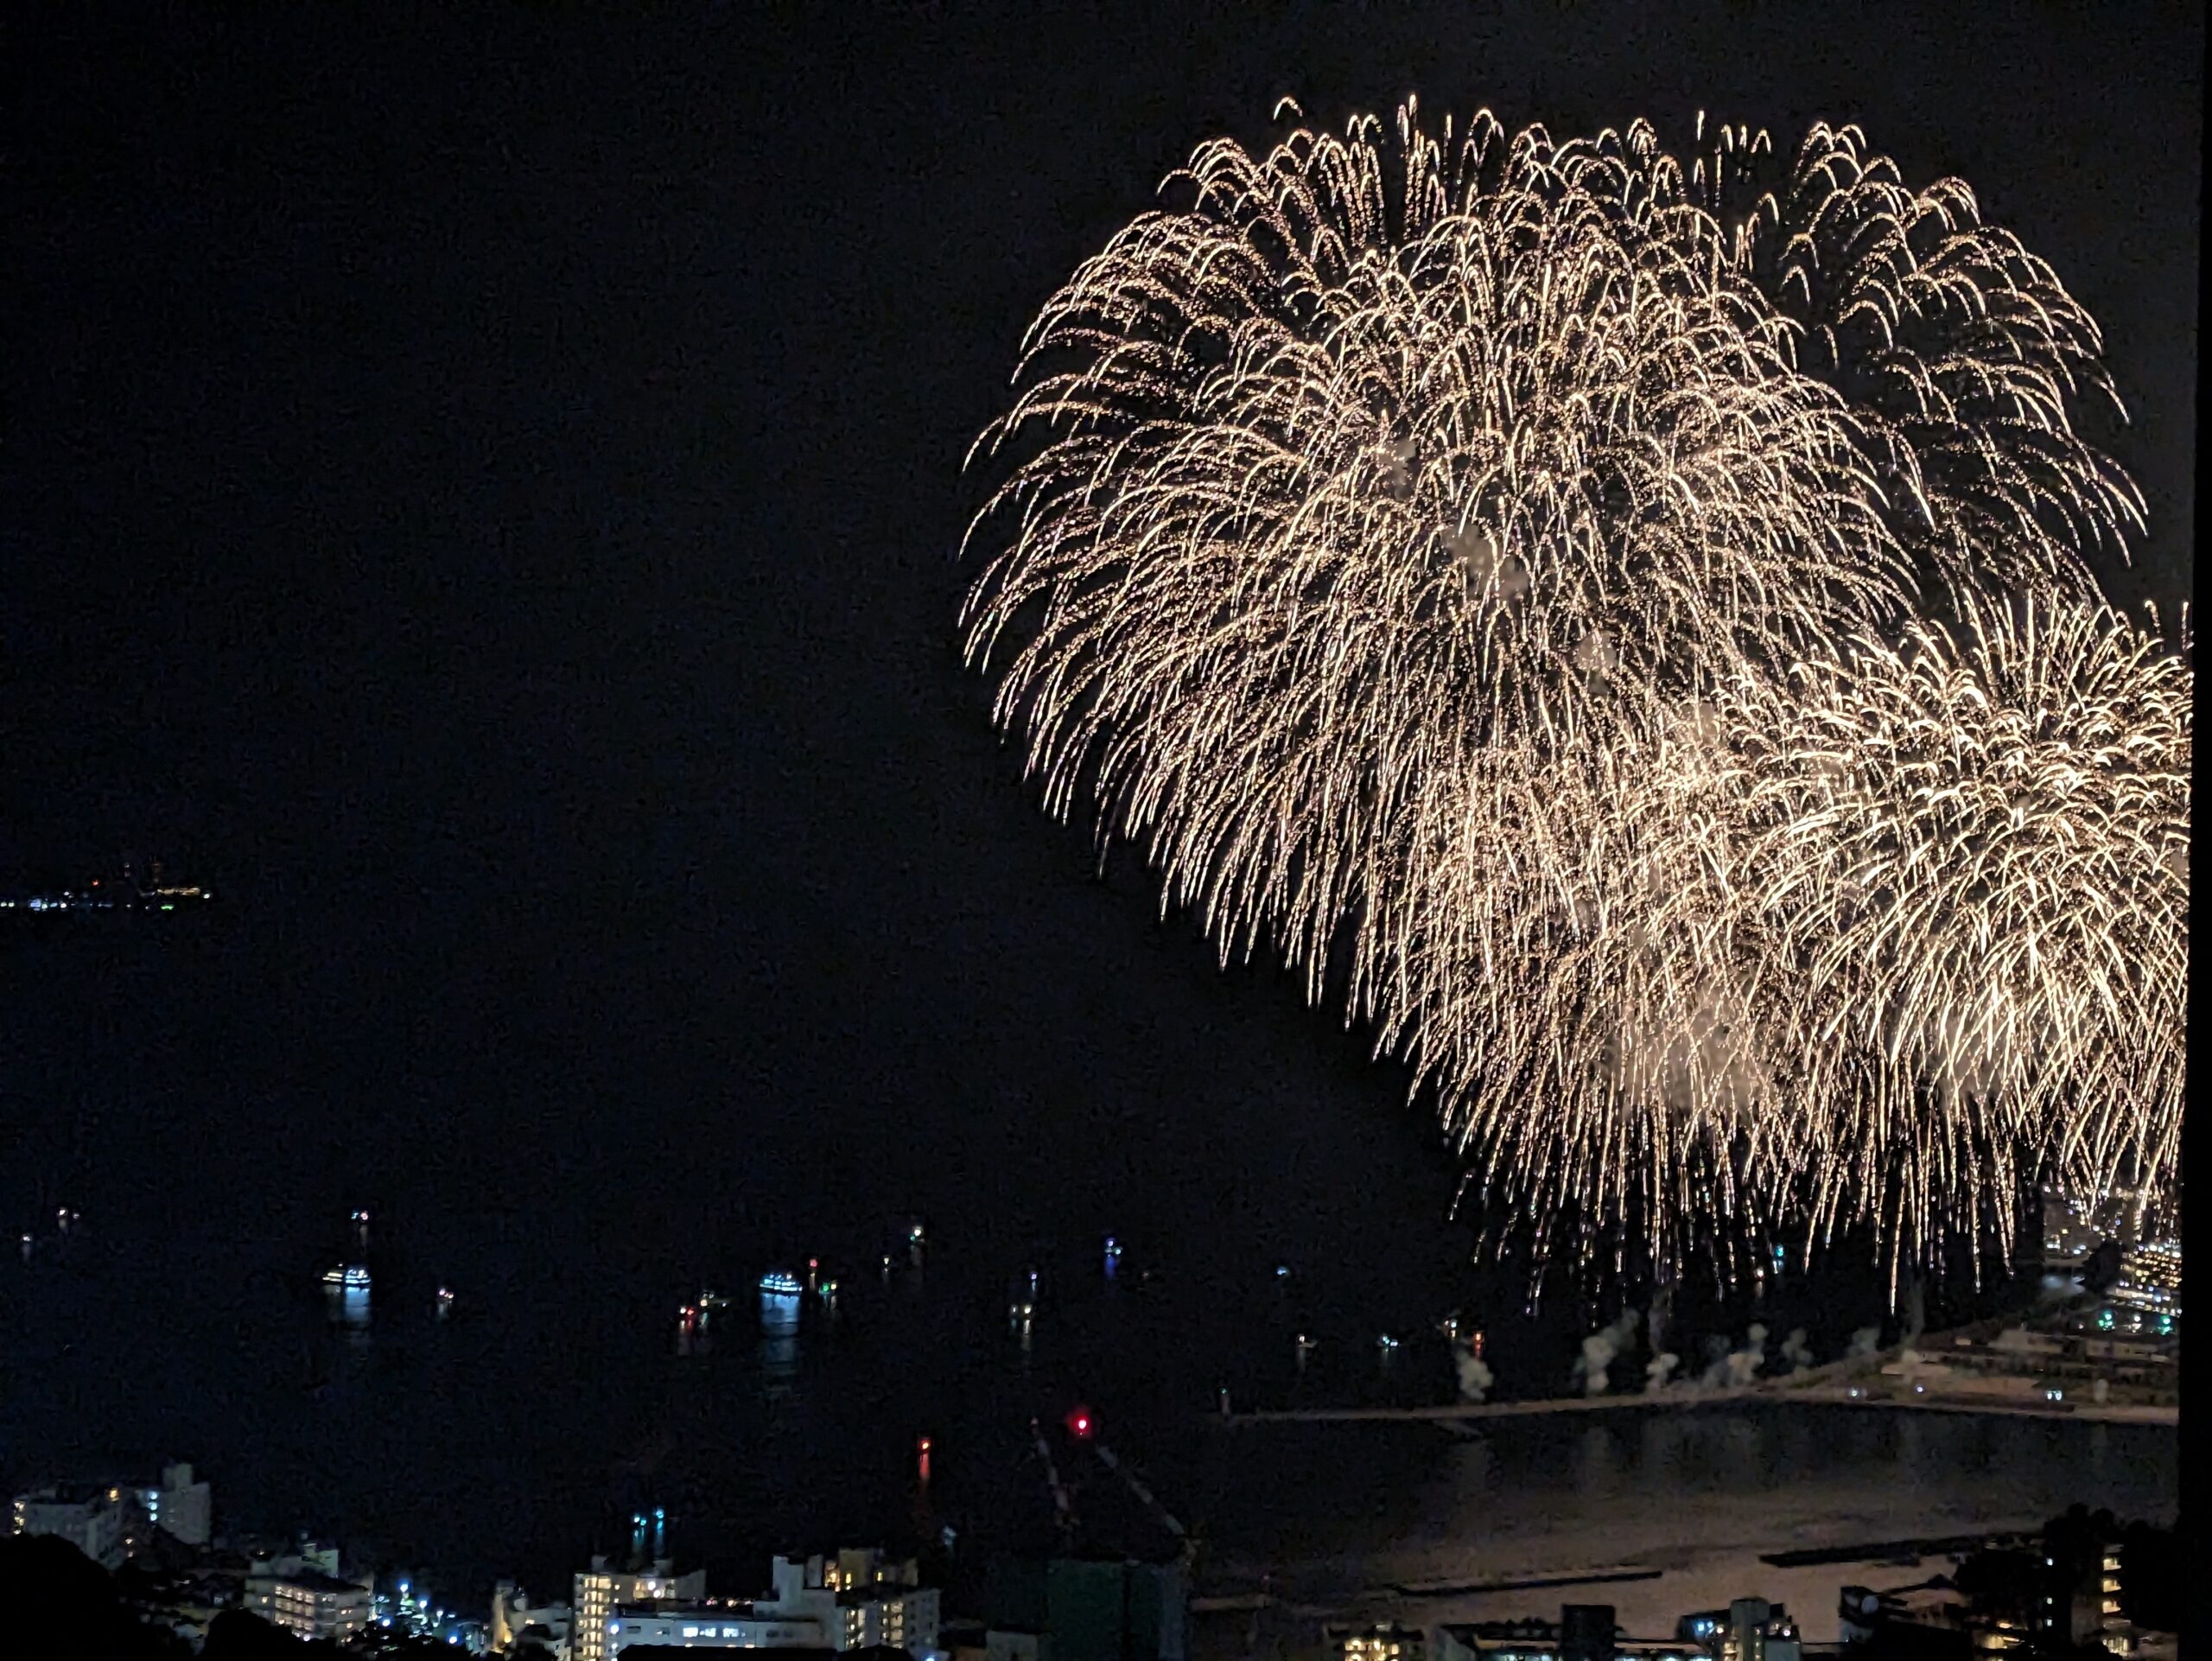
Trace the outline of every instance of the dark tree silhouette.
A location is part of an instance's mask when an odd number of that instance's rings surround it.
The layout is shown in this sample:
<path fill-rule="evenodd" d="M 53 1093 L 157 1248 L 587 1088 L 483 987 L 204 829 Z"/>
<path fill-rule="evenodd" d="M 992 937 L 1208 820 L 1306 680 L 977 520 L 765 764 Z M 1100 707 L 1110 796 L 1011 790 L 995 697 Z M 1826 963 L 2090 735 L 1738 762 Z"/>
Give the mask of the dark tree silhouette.
<path fill-rule="evenodd" d="M 6 1654 L 29 1661 L 186 1661 L 191 1649 L 173 1632 L 143 1622 L 119 1600 L 114 1577 L 66 1540 L 47 1536 L 20 1536 L 0 1539 L 0 1608 L 7 1611 Z"/>
<path fill-rule="evenodd" d="M 2178 1632 L 2182 1628 L 2185 1603 L 2185 1571 L 2179 1526 L 2167 1530 L 2138 1521 L 2122 1531 L 2120 1556 L 2121 1601 L 2124 1613 L 2132 1622 L 2149 1629 Z"/>
<path fill-rule="evenodd" d="M 211 1622 L 200 1661 L 341 1661 L 346 1652 L 332 1642 L 303 1640 L 250 1612 L 242 1609 L 225 1611 Z"/>

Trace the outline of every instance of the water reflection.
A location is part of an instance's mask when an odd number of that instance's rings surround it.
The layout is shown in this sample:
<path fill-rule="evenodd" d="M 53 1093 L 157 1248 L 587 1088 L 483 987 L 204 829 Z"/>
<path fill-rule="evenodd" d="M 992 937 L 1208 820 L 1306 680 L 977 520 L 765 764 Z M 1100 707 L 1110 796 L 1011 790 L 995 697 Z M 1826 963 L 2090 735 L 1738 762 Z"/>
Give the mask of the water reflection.
<path fill-rule="evenodd" d="M 334 1271 L 325 1276 L 324 1291 L 327 1315 L 331 1324 L 340 1331 L 351 1347 L 366 1348 L 371 1336 L 371 1288 L 366 1270 L 355 1268 Z"/>
<path fill-rule="evenodd" d="M 1645 1549 L 1655 1505 L 1682 1554 L 1732 1552 L 1745 1564 L 1779 1540 L 1853 1541 L 2044 1517 L 2079 1497 L 2130 1513 L 2167 1510 L 2174 1484 L 2171 1432 L 1816 1408 L 1630 1407 L 1611 1414 L 1513 1420 L 1478 1441 L 1428 1424 L 1222 1427 L 1206 1410 L 1225 1378 L 1243 1405 L 1436 1401 L 1452 1388 L 1450 1342 L 1471 1343 L 1474 1310 L 1439 1334 L 1436 1312 L 1292 1295 L 1278 1314 L 1267 1260 L 1238 1298 L 1171 1278 L 1147 1294 L 1142 1257 L 1122 1263 L 1118 1296 L 1101 1286 L 1098 1234 L 1041 1264 L 1055 1283 L 1052 1345 L 989 1342 L 989 1310 L 1028 1299 L 1027 1264 L 999 1257 L 971 1270 L 942 1241 L 926 1292 L 893 1240 L 895 1291 L 846 1271 L 834 1346 L 823 1291 L 842 1262 L 825 1254 L 810 1299 L 800 1254 L 793 1295 L 762 1297 L 752 1344 L 715 1293 L 648 1278 L 537 1294 L 535 1225 L 519 1219 L 504 1256 L 478 1245 L 466 1271 L 474 1314 L 433 1330 L 425 1306 L 437 1280 L 373 1260 L 389 1307 L 371 1349 L 371 1295 L 266 1274 L 239 1288 L 226 1240 L 179 1269 L 182 1312 L 135 1302 L 143 1253 L 105 1251 L 107 1231 L 78 1227 L 69 1246 L 94 1259 L 85 1276 L 22 1275 L 62 1382 L 35 1400 L 1 1403 L 0 1438 L 89 1460 L 95 1450 L 68 1398 L 107 1389 L 100 1416 L 152 1440 L 164 1425 L 111 1380 L 130 1377 L 131 1349 L 143 1347 L 174 1399 L 215 1380 L 250 1405 L 253 1439 L 211 1420 L 207 1431 L 254 1511 L 281 1524 L 404 1462 L 461 1473 L 485 1495 L 542 1485 L 564 1542 L 595 1528 L 613 1452 L 637 1448 L 638 1475 L 615 1495 L 614 1531 L 662 1486 L 688 1528 L 803 1533 L 820 1521 L 823 1448 L 835 1449 L 836 1491 L 864 1497 L 871 1515 L 896 1516 L 921 1489 L 950 1522 L 981 1526 L 1035 1499 L 1035 1466 L 998 1455 L 1044 1401 L 1058 1413 L 1077 1385 L 1147 1453 L 1171 1505 L 1205 1513 L 1224 1562 L 1356 1563 L 1359 1582 L 1442 1581 L 1623 1561 Z M 543 1353 L 501 1338 L 533 1295 L 557 1296 L 531 1319 L 615 1333 L 694 1292 L 700 1338 L 719 1322 L 721 1355 L 679 1364 L 665 1335 L 591 1358 L 593 1390 L 548 1405 L 513 1433 L 487 1404 L 543 1391 Z M 501 1538 L 500 1501 L 473 1499 L 407 1518 L 407 1526 L 476 1574 L 483 1540 Z M 265 1340 L 240 1382 L 219 1372 L 225 1354 L 183 1355 L 157 1340 L 223 1321 Z M 1534 1356 L 1510 1321 L 1489 1333 L 1508 1384 L 1561 1377 L 1565 1357 Z M 462 1244 L 441 1241 L 423 1260 L 439 1268 L 464 1262 Z M 1376 1355 L 1384 1327 L 1403 1341 L 1394 1365 Z M 40 1229 L 36 1265 L 60 1253 L 50 1226 Z M 251 1469 L 256 1444 L 275 1439 L 280 1456 Z M 751 1416 L 764 1391 L 780 1398 L 769 1416 Z M 308 1261 L 359 1263 L 343 1246 Z M 935 1440 L 926 1480 L 917 1438 Z"/>
<path fill-rule="evenodd" d="M 797 1289 L 772 1289 L 764 1286 L 760 1295 L 760 1341 L 758 1354 L 763 1383 L 771 1397 L 788 1394 L 797 1382 L 798 1366 L 798 1338 L 800 1324 L 800 1295 Z"/>
<path fill-rule="evenodd" d="M 1621 1488 L 1618 1457 L 1620 1450 L 1611 1428 L 1592 1424 L 1587 1427 L 1579 1441 L 1575 1467 L 1576 1482 L 1580 1493 L 1587 1499 L 1603 1501 L 1618 1499 Z"/>

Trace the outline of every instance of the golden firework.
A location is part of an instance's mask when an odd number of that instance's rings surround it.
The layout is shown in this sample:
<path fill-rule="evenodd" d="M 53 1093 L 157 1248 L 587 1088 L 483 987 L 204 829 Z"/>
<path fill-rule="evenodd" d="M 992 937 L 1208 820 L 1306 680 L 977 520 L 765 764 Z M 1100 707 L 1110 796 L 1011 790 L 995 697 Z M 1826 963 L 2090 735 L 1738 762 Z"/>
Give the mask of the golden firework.
<path fill-rule="evenodd" d="M 1228 959 L 1272 948 L 1414 1066 L 1473 1169 L 1554 1247 L 1549 1219 L 1573 1215 L 1578 1252 L 1624 1217 L 1665 1257 L 1712 1220 L 1880 1213 L 1888 1243 L 1915 1244 L 1975 1177 L 1956 1158 L 1967 1130 L 2082 1168 L 2120 1144 L 2101 1131 L 2053 1136 L 2060 1067 L 2128 1066 L 2117 1024 L 1930 997 L 1967 971 L 1959 952 L 1913 962 L 1864 930 L 1816 947 L 1790 897 L 1853 865 L 1848 810 L 1783 811 L 1798 773 L 1759 771 L 1844 684 L 1871 689 L 1865 641 L 1908 636 L 1929 606 L 1984 620 L 1986 594 L 2018 592 L 2043 607 L 2029 652 L 2080 639 L 2056 619 L 2101 618 L 2086 557 L 2140 521 L 2133 486 L 2073 430 L 2074 404 L 2109 390 L 2088 314 L 1954 181 L 1914 194 L 1855 132 L 1816 129 L 1786 168 L 1761 137 L 1726 130 L 1686 169 L 1643 123 L 1586 139 L 1506 132 L 1487 115 L 1431 134 L 1411 105 L 1334 136 L 1299 128 L 1262 156 L 1217 140 L 1052 298 L 1028 333 L 1011 409 L 977 442 L 1005 475 L 969 533 L 983 562 L 962 623 L 1052 812 L 1096 811 L 1100 833 L 1139 846 Z M 2152 648 L 2113 647 L 2140 675 L 2172 677 Z M 1885 1021 L 1869 1039 L 1866 979 L 1886 974 Z M 1991 668 L 1989 697 L 2012 698 L 2026 682 Z M 2120 1142 L 2157 1158 L 2139 1114 Z M 2063 902 L 2130 907 L 2132 888 Z M 2040 945 L 2005 965 L 2054 963 Z"/>

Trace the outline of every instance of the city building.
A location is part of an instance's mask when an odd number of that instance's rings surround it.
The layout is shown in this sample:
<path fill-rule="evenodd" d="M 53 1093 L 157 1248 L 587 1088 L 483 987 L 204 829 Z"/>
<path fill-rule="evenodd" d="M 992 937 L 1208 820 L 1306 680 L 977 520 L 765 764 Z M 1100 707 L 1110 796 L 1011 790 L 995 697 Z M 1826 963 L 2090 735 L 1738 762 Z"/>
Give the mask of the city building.
<path fill-rule="evenodd" d="M 207 1480 L 194 1480 L 194 1468 L 189 1463 L 173 1463 L 162 1468 L 160 1486 L 135 1490 L 137 1504 L 149 1524 L 186 1544 L 204 1547 L 210 1543 L 212 1526 L 212 1490 Z"/>
<path fill-rule="evenodd" d="M 1045 1640 L 1044 1632 L 992 1626 L 986 1630 L 982 1651 L 983 1661 L 1042 1661 Z"/>
<path fill-rule="evenodd" d="M 481 1642 L 482 1635 L 488 1631 L 488 1623 L 466 1617 L 438 1603 L 430 1591 L 404 1573 L 388 1575 L 385 1584 L 391 1589 L 373 1593 L 371 1616 L 378 1626 L 395 1636 L 441 1641 Z"/>
<path fill-rule="evenodd" d="M 921 1586 L 914 1562 L 888 1561 L 880 1550 L 862 1550 L 796 1558 L 779 1556 L 772 1560 L 771 1594 L 747 1601 L 661 1596 L 614 1601 L 603 1616 L 578 1604 L 578 1617 L 603 1622 L 604 1654 L 616 1657 L 635 1648 L 761 1648 L 842 1653 L 887 1648 L 924 1657 L 938 1654 L 940 1593 Z"/>
<path fill-rule="evenodd" d="M 526 1635 L 533 1638 L 550 1647 L 567 1645 L 570 1627 L 570 1607 L 565 1604 L 533 1605 L 513 1581 L 500 1581 L 495 1585 L 487 1630 L 488 1647 L 501 1652 L 512 1647 Z"/>
<path fill-rule="evenodd" d="M 245 1607 L 276 1625 L 305 1639 L 343 1639 L 367 1628 L 372 1619 L 372 1587 L 366 1582 L 345 1579 L 318 1566 L 302 1564 L 271 1573 L 250 1575 L 246 1583 Z"/>
<path fill-rule="evenodd" d="M 247 1580 L 274 1580 L 302 1569 L 312 1569 L 334 1576 L 340 1574 L 340 1555 L 338 1546 L 301 1537 L 292 1548 L 249 1558 Z"/>
<path fill-rule="evenodd" d="M 1977 1656 L 2002 1653 L 2018 1648 L 2024 1639 L 2024 1629 L 2011 1621 L 1974 1608 L 1948 1577 L 1938 1575 L 1927 1581 L 1879 1592 L 1857 1584 L 1842 1588 L 1839 1601 L 1839 1632 L 1845 1645 L 1879 1644 L 1882 1652 L 1915 1658 L 1915 1661 L 1973 1661 Z"/>
<path fill-rule="evenodd" d="M 705 1594 L 704 1569 L 677 1576 L 671 1559 L 658 1559 L 645 1571 L 611 1569 L 605 1556 L 594 1556 L 590 1569 L 575 1575 L 571 1605 L 570 1661 L 608 1661 L 617 1607 L 626 1606 L 702 1601 Z"/>
<path fill-rule="evenodd" d="M 1426 1661 L 1427 1643 L 1425 1632 L 1391 1623 L 1375 1625 L 1332 1625 L 1324 1628 L 1324 1651 L 1334 1661 Z"/>
<path fill-rule="evenodd" d="M 1559 1621 L 1533 1618 L 1444 1626 L 1437 1629 L 1434 1647 L 1435 1661 L 1707 1661 L 1709 1651 L 1701 1641 L 1635 1639 L 1620 1637 L 1611 1605 L 1564 1605 Z"/>
<path fill-rule="evenodd" d="M 838 1651 L 823 1643 L 817 1622 L 809 1620 L 782 1621 L 755 1618 L 748 1605 L 711 1602 L 618 1605 L 608 1622 L 608 1654 L 618 1658 L 638 1648 L 732 1649 L 775 1649 L 788 1661 L 800 1655 L 830 1656 Z"/>
<path fill-rule="evenodd" d="M 2118 1253 L 2119 1270 L 2107 1292 L 2113 1304 L 2165 1324 L 2158 1329 L 2170 1333 L 2179 1318 L 2180 1244 L 2177 1238 L 2154 1237 L 2147 1227 L 2171 1216 L 2171 1200 L 2162 1205 L 2149 1189 L 2119 1190 L 2098 1201 L 2049 1189 L 2043 1193 L 2043 1257 L 2045 1271 L 2064 1276 L 2085 1276 L 2102 1249 Z"/>
<path fill-rule="evenodd" d="M 2181 1316 L 2181 1247 L 2178 1240 L 2159 1239 L 2143 1242 L 2123 1254 L 2120 1276 L 2109 1291 L 2110 1301 L 2164 1321 L 2159 1331 L 2171 1332 Z"/>
<path fill-rule="evenodd" d="M 1715 1661 L 1802 1661 L 1802 1647 L 1797 1627 L 1783 1604 L 1754 1596 L 1734 1599 L 1726 1610 L 1705 1611 L 1682 1617 L 1677 1626 L 1677 1639 L 1702 1645 Z"/>
<path fill-rule="evenodd" d="M 1560 1661 L 1559 1623 L 1535 1617 L 1443 1626 L 1436 1631 L 1436 1661 Z"/>
<path fill-rule="evenodd" d="M 880 1550 L 842 1550 L 832 1556 L 775 1557 L 772 1566 L 772 1596 L 753 1603 L 755 1616 L 774 1621 L 815 1620 L 826 1646 L 838 1651 L 880 1645 L 925 1654 L 937 1649 L 940 1620 L 940 1594 L 937 1588 L 920 1587 L 915 1562 L 888 1560 Z"/>
<path fill-rule="evenodd" d="M 2120 1336 L 2107 1325 L 2098 1330 L 2070 1333 L 2021 1327 L 2006 1329 L 1986 1341 L 1972 1334 L 1955 1335 L 1948 1346 L 1933 1352 L 1906 1352 L 1917 1359 L 1910 1367 L 1893 1364 L 1883 1371 L 1923 1385 L 1931 1393 L 1990 1397 L 2010 1395 L 2023 1400 L 2056 1403 L 2113 1399 L 2152 1403 L 2171 1399 L 2179 1392 L 2176 1347 L 2171 1340 Z"/>
<path fill-rule="evenodd" d="M 2104 1537 L 2094 1524 L 2062 1518 L 2046 1528 L 2044 1542 L 2044 1590 L 2029 1625 L 2036 1639 L 2046 1645 L 2101 1645 L 2120 1655 L 2128 1652 L 2129 1625 L 2121 1611 L 2118 1543 Z"/>
<path fill-rule="evenodd" d="M 1103 1556 L 994 1559 L 988 1572 L 987 1661 L 1184 1661 L 1188 1652 L 1189 1600 L 1186 1573 L 1179 1556 L 1165 1562 L 1135 1556 Z"/>
<path fill-rule="evenodd" d="M 970 1620 L 958 1620 L 941 1624 L 938 1649 L 944 1661 L 988 1661 L 988 1636 L 987 1625 Z"/>
<path fill-rule="evenodd" d="M 1802 1661 L 1802 1644 L 1797 1628 L 1783 1605 L 1754 1596 L 1732 1600 L 1727 1615 L 1727 1621 L 1714 1646 L 1715 1661 Z"/>
<path fill-rule="evenodd" d="M 51 1484 L 41 1489 L 16 1496 L 12 1506 L 12 1532 L 18 1535 L 47 1535 L 66 1539 L 94 1562 L 113 1570 L 124 1562 L 130 1519 L 123 1490 L 116 1488 L 72 1488 Z"/>
<path fill-rule="evenodd" d="M 1560 1624 L 1560 1644 L 1562 1661 L 1612 1661 L 1617 1652 L 1618 1627 L 1611 1606 L 1577 1604 L 1563 1606 Z"/>
<path fill-rule="evenodd" d="M 2139 1661 L 2158 1651 L 2163 1637 L 2135 1627 L 2123 1611 L 2120 1545 L 2110 1516 L 2076 1508 L 2026 1539 L 1993 1544 L 1961 1557 L 1955 1571 L 1902 1588 L 1878 1591 L 1859 1584 L 1842 1588 L 1839 1607 L 1840 1634 L 1847 1643 L 1876 1641 L 1883 1653 L 1931 1661 L 1976 1661 L 1982 1656 L 2004 1653 L 2072 1654 L 2093 1648 Z"/>
<path fill-rule="evenodd" d="M 2077 1271 L 2083 1258 L 2101 1244 L 2107 1231 L 2101 1225 L 2097 1210 L 2087 1200 L 2048 1187 L 2041 1194 L 2044 1261 L 2047 1269 L 2064 1275 Z"/>
<path fill-rule="evenodd" d="M 631 1661 L 654 1661 L 662 1656 L 677 1657 L 702 1649 L 740 1647 L 702 1637 L 696 1640 L 664 1637 L 631 1644 L 624 1652 Z M 777 1661 L 828 1661 L 842 1653 L 846 1661 L 915 1661 L 904 1651 L 880 1646 L 841 1652 L 814 1647 L 787 1648 L 777 1651 Z"/>

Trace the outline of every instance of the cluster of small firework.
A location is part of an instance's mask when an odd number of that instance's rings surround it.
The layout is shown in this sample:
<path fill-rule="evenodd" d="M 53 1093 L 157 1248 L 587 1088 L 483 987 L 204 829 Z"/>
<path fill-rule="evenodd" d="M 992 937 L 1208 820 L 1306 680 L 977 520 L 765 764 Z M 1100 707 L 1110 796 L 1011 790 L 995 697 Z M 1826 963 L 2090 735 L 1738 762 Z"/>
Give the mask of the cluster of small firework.
<path fill-rule="evenodd" d="M 1013 407 L 978 442 L 1007 473 L 969 534 L 986 557 L 963 621 L 1052 811 L 1096 811 L 1100 835 L 1138 846 L 1229 959 L 1274 949 L 1413 1066 L 1485 1194 L 1485 1214 L 1529 1225 L 1535 1262 L 1643 1247 L 1662 1263 L 1784 1225 L 1808 1238 L 1870 1223 L 1892 1259 L 1935 1253 L 1948 1235 L 2008 1241 L 2018 1184 L 2042 1176 L 2087 1190 L 2173 1174 L 2183 1060 L 2190 672 L 2186 659 L 2101 601 L 2090 570 L 2141 523 L 2133 485 L 2075 430 L 2083 400 L 2112 398 L 2094 321 L 1955 181 L 1914 192 L 1853 130 L 1816 129 L 1786 162 L 1759 136 L 1724 129 L 1686 166 L 1644 124 L 1580 140 L 1476 121 L 1432 135 L 1411 105 L 1335 136 L 1300 129 L 1263 156 L 1216 141 L 1052 298 L 1029 333 Z"/>

